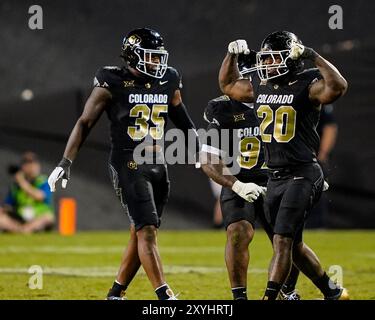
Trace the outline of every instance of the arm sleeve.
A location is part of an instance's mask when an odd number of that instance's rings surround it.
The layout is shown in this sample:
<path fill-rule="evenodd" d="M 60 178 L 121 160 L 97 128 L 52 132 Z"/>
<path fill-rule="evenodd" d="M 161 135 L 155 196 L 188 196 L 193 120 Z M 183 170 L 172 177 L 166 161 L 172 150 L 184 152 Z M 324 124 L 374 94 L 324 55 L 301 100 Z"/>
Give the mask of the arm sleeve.
<path fill-rule="evenodd" d="M 184 134 L 185 138 L 185 145 L 188 149 L 189 145 L 188 143 L 189 139 L 189 135 L 194 135 L 196 143 L 196 150 L 188 150 L 191 152 L 197 153 L 200 149 L 199 137 L 198 136 L 195 125 L 190 117 L 184 104 L 180 103 L 178 106 L 174 106 L 170 105 L 168 112 L 169 117 L 178 129 L 182 130 Z"/>

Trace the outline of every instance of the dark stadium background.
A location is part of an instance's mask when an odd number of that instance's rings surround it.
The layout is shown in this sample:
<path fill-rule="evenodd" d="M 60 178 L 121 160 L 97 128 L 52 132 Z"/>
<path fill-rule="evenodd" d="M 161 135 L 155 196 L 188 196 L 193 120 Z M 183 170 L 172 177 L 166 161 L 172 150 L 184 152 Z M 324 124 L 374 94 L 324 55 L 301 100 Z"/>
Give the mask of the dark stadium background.
<path fill-rule="evenodd" d="M 202 112 L 208 100 L 219 95 L 217 80 L 218 71 L 229 41 L 239 38 L 247 39 L 250 47 L 258 48 L 262 39 L 273 30 L 286 29 L 299 35 L 307 46 L 311 46 L 334 63 L 349 81 L 348 94 L 336 104 L 336 117 L 339 127 L 338 142 L 333 154 L 329 195 L 331 210 L 327 226 L 333 228 L 375 228 L 375 136 L 374 132 L 375 116 L 375 42 L 374 31 L 375 1 L 268 1 L 175 1 L 113 0 L 109 1 L 67 0 L 46 1 L 0 0 L 0 197 L 4 196 L 9 179 L 6 166 L 17 161 L 20 153 L 25 150 L 33 150 L 41 156 L 45 173 L 49 173 L 60 159 L 68 136 L 89 92 L 95 71 L 101 66 L 121 64 L 119 56 L 122 37 L 134 27 L 148 26 L 159 30 L 164 37 L 170 56 L 170 64 L 180 70 L 184 79 L 183 97 L 198 127 L 205 127 Z M 108 121 L 103 115 L 73 166 L 69 188 L 56 194 L 56 204 L 60 197 L 74 196 L 78 203 L 78 229 L 124 229 L 128 222 L 113 192 L 107 172 L 108 142 Z M 164 228 L 210 228 L 214 200 L 206 176 L 192 166 L 169 166 L 172 185 L 170 201 L 164 217 Z M 34 4 L 42 5 L 44 15 L 44 29 L 33 31 L 28 28 L 28 7 Z M 344 11 L 344 30 L 331 30 L 328 26 L 328 7 L 333 4 L 340 4 Z M 35 98 L 28 102 L 21 99 L 21 91 L 31 88 Z"/>

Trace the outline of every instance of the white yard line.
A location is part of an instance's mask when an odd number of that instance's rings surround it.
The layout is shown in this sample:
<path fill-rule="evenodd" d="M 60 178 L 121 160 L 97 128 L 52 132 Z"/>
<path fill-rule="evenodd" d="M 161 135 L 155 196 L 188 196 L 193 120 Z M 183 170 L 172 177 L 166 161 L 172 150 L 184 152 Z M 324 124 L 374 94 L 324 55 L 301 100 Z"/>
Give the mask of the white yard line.
<path fill-rule="evenodd" d="M 115 275 L 118 271 L 117 267 L 108 266 L 106 267 L 45 267 L 41 266 L 44 274 L 49 275 L 75 276 L 80 277 L 111 277 Z M 173 266 L 167 265 L 163 267 L 166 274 L 173 274 L 196 273 L 204 274 L 211 273 L 225 273 L 227 272 L 225 267 L 196 266 Z M 0 268 L 0 274 L 28 274 L 28 268 L 19 268 Z M 248 273 L 265 273 L 268 271 L 265 269 L 251 268 Z M 143 268 L 139 273 L 144 274 Z"/>
<path fill-rule="evenodd" d="M 101 247 L 93 246 L 35 246 L 31 247 L 23 246 L 5 246 L 0 248 L 0 254 L 36 253 L 45 254 L 110 254 L 114 253 L 115 254 L 122 253 L 125 247 L 118 246 L 105 246 Z M 161 253 L 187 254 L 188 253 L 202 253 L 206 254 L 215 253 L 224 253 L 224 247 L 183 247 L 185 246 L 177 247 L 165 247 L 161 246 L 159 249 Z"/>

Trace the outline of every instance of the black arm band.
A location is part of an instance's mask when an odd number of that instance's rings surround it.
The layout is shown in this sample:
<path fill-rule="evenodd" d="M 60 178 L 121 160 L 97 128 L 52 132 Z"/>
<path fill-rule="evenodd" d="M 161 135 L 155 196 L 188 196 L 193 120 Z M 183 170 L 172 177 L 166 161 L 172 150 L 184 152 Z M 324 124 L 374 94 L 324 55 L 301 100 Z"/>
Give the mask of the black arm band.
<path fill-rule="evenodd" d="M 181 102 L 179 105 L 175 106 L 170 106 L 168 110 L 168 114 L 171 120 L 172 120 L 176 127 L 184 131 L 184 132 L 189 129 L 195 129 L 195 125 L 190 117 L 184 104 Z"/>
<path fill-rule="evenodd" d="M 190 129 L 190 134 L 194 134 L 195 135 L 196 143 L 196 148 L 195 152 L 198 152 L 200 147 L 199 146 L 199 140 L 198 136 L 196 132 L 196 128 L 191 118 L 188 113 L 186 108 L 182 101 L 179 105 L 175 106 L 170 105 L 168 111 L 169 118 L 170 118 L 177 128 L 183 131 L 185 138 L 185 146 L 188 147 L 188 143 L 189 131 Z"/>
<path fill-rule="evenodd" d="M 306 46 L 302 55 L 302 58 L 313 60 L 319 55 L 311 48 L 307 47 Z"/>
<path fill-rule="evenodd" d="M 61 161 L 59 162 L 58 167 L 62 167 L 64 170 L 65 171 L 72 165 L 72 161 L 64 157 L 63 157 Z"/>

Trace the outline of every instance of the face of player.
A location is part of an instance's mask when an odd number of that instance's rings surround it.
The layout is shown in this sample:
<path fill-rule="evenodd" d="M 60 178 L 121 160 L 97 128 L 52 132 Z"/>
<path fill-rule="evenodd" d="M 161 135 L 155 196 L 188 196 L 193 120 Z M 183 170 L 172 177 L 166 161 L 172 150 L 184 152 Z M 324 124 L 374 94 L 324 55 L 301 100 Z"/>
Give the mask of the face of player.
<path fill-rule="evenodd" d="M 41 169 L 40 163 L 35 161 L 31 161 L 23 164 L 21 168 L 27 179 L 34 179 L 38 177 L 40 175 Z"/>
<path fill-rule="evenodd" d="M 280 55 L 276 55 L 273 57 L 270 55 L 264 58 L 266 59 L 263 60 L 263 64 L 268 65 L 276 64 L 279 65 L 282 61 Z M 277 72 L 277 68 L 269 68 L 268 70 L 268 74 L 271 75 L 271 76 L 276 74 Z"/>
<path fill-rule="evenodd" d="M 146 61 L 145 59 L 146 65 L 146 67 L 148 71 L 156 71 L 158 67 L 159 63 L 160 65 L 161 60 L 160 56 L 157 54 L 150 54 L 146 55 Z"/>

